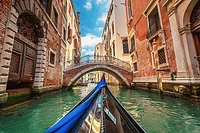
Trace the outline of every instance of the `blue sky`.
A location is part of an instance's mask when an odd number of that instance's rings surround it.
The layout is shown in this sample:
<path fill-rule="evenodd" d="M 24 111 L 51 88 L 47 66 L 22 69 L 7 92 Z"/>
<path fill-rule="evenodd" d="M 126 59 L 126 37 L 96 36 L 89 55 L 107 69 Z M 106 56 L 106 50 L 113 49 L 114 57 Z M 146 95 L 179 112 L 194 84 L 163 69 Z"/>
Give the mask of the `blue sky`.
<path fill-rule="evenodd" d="M 106 18 L 108 10 L 110 4 L 110 0 L 73 0 L 76 12 L 80 12 L 80 17 L 81 25 L 80 23 L 81 29 L 81 36 L 82 52 L 82 56 L 87 55 L 93 55 L 94 53 L 94 47 L 97 43 L 102 42 L 101 35 L 102 37 L 102 32 Z"/>

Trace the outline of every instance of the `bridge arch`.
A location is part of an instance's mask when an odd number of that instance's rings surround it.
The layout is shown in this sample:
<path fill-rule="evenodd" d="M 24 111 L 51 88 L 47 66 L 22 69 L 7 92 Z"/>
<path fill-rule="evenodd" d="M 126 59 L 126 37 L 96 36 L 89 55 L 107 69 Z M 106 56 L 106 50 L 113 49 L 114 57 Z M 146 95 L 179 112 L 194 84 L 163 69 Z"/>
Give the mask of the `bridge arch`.
<path fill-rule="evenodd" d="M 114 76 L 119 82 L 122 86 L 126 86 L 128 87 L 132 86 L 130 84 L 132 80 L 131 71 L 126 70 L 121 68 L 114 65 L 110 65 L 96 64 L 84 64 L 86 65 L 82 65 L 75 68 L 69 69 L 71 70 L 66 70 L 64 73 L 64 84 L 68 86 L 69 87 L 74 85 L 78 80 L 79 79 L 84 75 L 90 72 L 95 71 L 103 71 L 108 73 Z"/>

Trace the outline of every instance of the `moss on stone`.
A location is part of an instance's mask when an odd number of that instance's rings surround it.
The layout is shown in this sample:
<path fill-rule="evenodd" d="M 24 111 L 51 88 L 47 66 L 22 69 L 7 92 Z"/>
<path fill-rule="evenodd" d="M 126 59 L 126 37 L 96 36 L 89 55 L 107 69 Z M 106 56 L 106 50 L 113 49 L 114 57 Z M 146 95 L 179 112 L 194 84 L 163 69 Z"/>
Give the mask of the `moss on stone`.
<path fill-rule="evenodd" d="M 44 87 L 37 87 L 33 88 L 33 92 L 38 93 L 43 93 L 51 91 L 58 90 L 62 88 L 62 86 L 48 86 Z"/>
<path fill-rule="evenodd" d="M 17 94 L 9 95 L 7 99 L 7 102 L 2 104 L 1 107 L 4 107 L 2 108 L 6 107 L 19 103 L 23 102 L 30 99 L 31 97 L 31 93 L 19 93 L 21 94 Z"/>
<path fill-rule="evenodd" d="M 0 103 L 5 103 L 6 102 L 8 97 L 8 93 L 1 93 L 0 96 Z"/>
<path fill-rule="evenodd" d="M 23 93 L 19 94 L 15 94 L 8 97 L 7 102 L 8 103 L 18 103 L 26 100 L 30 98 L 31 98 L 31 93 Z"/>

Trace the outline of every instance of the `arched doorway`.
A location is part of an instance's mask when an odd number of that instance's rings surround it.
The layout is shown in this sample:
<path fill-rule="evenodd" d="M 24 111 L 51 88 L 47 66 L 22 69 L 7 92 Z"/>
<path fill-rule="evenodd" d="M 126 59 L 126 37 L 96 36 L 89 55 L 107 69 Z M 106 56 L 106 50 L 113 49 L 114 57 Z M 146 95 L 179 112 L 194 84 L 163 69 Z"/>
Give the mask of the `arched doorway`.
<path fill-rule="evenodd" d="M 14 40 L 13 49 L 12 51 L 11 62 L 9 70 L 9 74 L 7 86 L 7 89 L 29 88 L 33 86 L 36 64 L 37 48 L 38 38 L 43 37 L 43 35 L 41 31 L 40 23 L 36 16 L 30 13 L 22 13 L 18 18 L 17 23 L 18 29 L 18 33 L 16 33 Z"/>
<path fill-rule="evenodd" d="M 193 10 L 190 18 L 191 25 L 191 29 L 193 34 L 195 45 L 197 57 L 198 63 L 199 61 L 199 67 L 200 65 L 200 1 L 198 1 Z"/>

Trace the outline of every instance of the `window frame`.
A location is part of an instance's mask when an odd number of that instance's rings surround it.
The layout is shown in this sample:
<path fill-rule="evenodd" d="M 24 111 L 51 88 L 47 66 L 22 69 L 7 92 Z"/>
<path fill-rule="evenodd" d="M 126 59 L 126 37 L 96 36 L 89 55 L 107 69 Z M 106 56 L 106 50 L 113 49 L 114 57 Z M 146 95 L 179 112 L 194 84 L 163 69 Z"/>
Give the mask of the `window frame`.
<path fill-rule="evenodd" d="M 67 39 L 67 34 L 66 36 L 67 32 L 67 31 L 65 27 L 63 27 L 63 40 L 66 41 Z"/>
<path fill-rule="evenodd" d="M 58 16 L 58 11 L 57 11 L 55 6 L 53 6 L 53 12 L 52 16 L 53 14 L 52 18 L 53 24 L 54 24 L 57 29 L 58 27 L 58 20 L 59 14 Z"/>
<path fill-rule="evenodd" d="M 147 17 L 146 15 L 147 19 L 148 27 L 147 35 L 147 38 L 151 38 L 153 36 L 157 33 L 158 33 L 158 31 L 162 29 L 163 25 L 162 27 L 162 23 L 161 16 L 159 7 L 157 4 L 152 8 L 151 12 L 150 10 L 148 15 L 147 13 Z M 152 24 L 150 24 L 151 20 L 150 22 L 150 18 L 153 18 L 149 16 L 151 15 L 154 16 L 155 18 L 155 14 L 153 15 L 152 14 L 155 9 L 156 7 L 157 9 L 157 13 L 156 14 L 158 14 L 158 18 L 159 22 L 160 23 L 156 24 L 155 23 L 156 27 L 157 30 L 153 32 L 151 31 L 155 29 L 151 28 L 152 26 Z M 151 35 L 148 35 L 149 34 Z"/>
<path fill-rule="evenodd" d="M 132 64 L 133 69 L 133 73 L 137 73 L 138 71 L 138 63 L 139 62 L 135 61 L 132 63 L 133 65 Z M 134 63 L 135 65 L 136 63 L 137 70 L 135 70 L 135 68 Z"/>
<path fill-rule="evenodd" d="M 115 28 L 114 27 L 114 20 L 112 23 L 112 35 L 114 35 Z"/>
<path fill-rule="evenodd" d="M 133 13 L 132 2 L 131 0 L 128 0 L 127 13 L 128 11 L 128 21 L 131 21 L 133 17 Z"/>
<path fill-rule="evenodd" d="M 128 40 L 126 39 L 122 41 L 122 45 L 123 45 L 123 54 L 130 54 L 130 51 L 129 50 Z M 125 47 L 125 43 L 127 46 Z M 126 50 L 127 52 L 125 52 Z M 125 49 L 125 48 L 127 48 Z"/>
<path fill-rule="evenodd" d="M 55 67 L 56 63 L 56 52 L 50 48 L 49 51 L 49 66 Z M 54 55 L 54 63 L 52 65 L 51 60 L 51 53 L 55 54 Z"/>
<path fill-rule="evenodd" d="M 134 33 L 130 38 L 129 40 L 130 44 L 130 52 L 128 52 L 132 55 L 136 50 L 136 41 Z M 132 37 L 134 40 L 134 45 L 132 45 Z M 132 47 L 133 46 L 135 47 Z M 132 49 L 133 49 L 133 50 L 132 51 Z"/>
<path fill-rule="evenodd" d="M 166 63 L 164 63 L 160 64 L 160 68 L 163 67 L 169 66 L 167 54 L 166 46 L 165 45 L 161 45 L 163 46 L 158 47 L 157 51 L 162 50 L 160 49 L 164 49 L 165 57 Z M 154 53 L 152 50 L 151 54 L 152 60 L 152 66 L 154 70 L 156 68 L 155 64 Z M 159 56 L 159 55 L 158 54 L 158 56 Z"/>
<path fill-rule="evenodd" d="M 115 47 L 116 49 L 115 42 L 116 41 L 113 41 L 112 46 L 112 51 L 113 53 L 112 54 L 114 58 L 116 56 L 116 52 Z"/>

